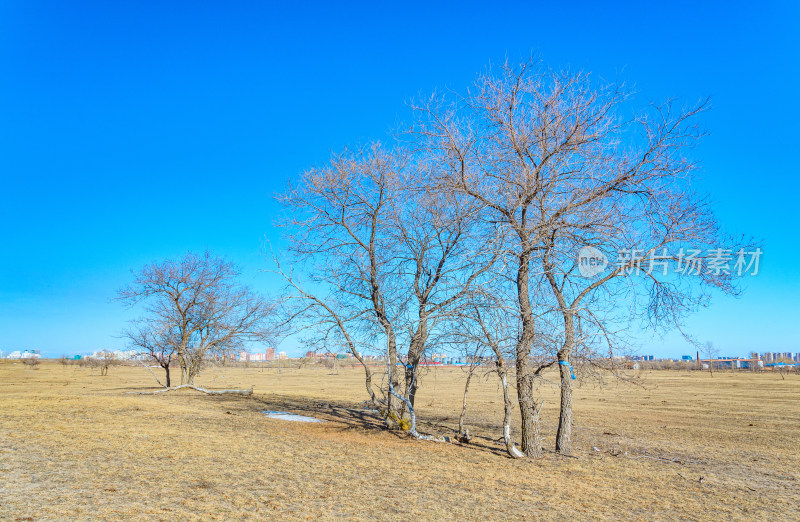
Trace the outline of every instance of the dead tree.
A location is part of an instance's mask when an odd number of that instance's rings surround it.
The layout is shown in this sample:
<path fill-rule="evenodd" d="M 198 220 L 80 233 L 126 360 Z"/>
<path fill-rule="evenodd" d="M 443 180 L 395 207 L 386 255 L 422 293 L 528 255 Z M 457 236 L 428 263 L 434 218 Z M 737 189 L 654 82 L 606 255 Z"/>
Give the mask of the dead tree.
<path fill-rule="evenodd" d="M 145 391 L 135 392 L 137 391 L 128 392 L 129 394 L 152 395 L 184 389 L 192 389 L 199 392 L 210 395 L 239 395 L 248 397 L 252 395 L 253 391 L 252 387 L 246 390 L 233 389 L 219 390 L 211 390 L 188 384 L 171 387 L 166 387 L 166 388 L 154 391 Z"/>

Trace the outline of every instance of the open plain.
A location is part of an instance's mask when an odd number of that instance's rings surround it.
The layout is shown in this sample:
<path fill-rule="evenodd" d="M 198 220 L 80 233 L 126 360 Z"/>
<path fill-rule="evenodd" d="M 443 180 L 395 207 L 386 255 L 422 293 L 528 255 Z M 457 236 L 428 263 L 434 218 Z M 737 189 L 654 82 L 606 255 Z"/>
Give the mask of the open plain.
<path fill-rule="evenodd" d="M 641 374 L 641 386 L 620 382 L 582 383 L 575 393 L 575 459 L 548 452 L 540 461 L 507 459 L 501 446 L 502 395 L 494 373 L 472 379 L 466 423 L 474 437 L 470 444 L 424 442 L 381 429 L 378 417 L 364 408 L 363 374 L 359 368 L 339 368 L 337 375 L 319 365 L 296 369 L 225 367 L 206 369 L 197 384 L 211 388 L 254 388 L 253 397 L 209 396 L 186 390 L 157 395 L 134 395 L 127 392 L 155 389 L 153 377 L 142 367 L 113 367 L 106 377 L 91 369 L 46 362 L 35 369 L 9 362 L 0 362 L 0 520 L 93 519 L 309 519 L 343 517 L 350 519 L 560 519 L 615 518 L 659 520 L 674 519 L 800 519 L 800 375 L 768 373 L 717 373 L 657 371 Z M 417 400 L 422 432 L 453 436 L 460 410 L 465 372 L 459 368 L 438 368 L 426 371 Z M 542 412 L 546 448 L 552 450 L 558 400 L 555 375 L 545 376 L 538 391 L 546 398 Z M 311 424 L 266 418 L 264 410 L 290 411 L 329 421 Z"/>

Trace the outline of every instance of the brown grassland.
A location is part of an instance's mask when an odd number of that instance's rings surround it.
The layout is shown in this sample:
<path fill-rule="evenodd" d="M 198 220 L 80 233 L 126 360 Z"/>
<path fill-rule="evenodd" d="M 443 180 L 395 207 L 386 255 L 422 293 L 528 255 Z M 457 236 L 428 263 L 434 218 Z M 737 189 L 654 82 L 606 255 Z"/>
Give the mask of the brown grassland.
<path fill-rule="evenodd" d="M 379 429 L 376 417 L 363 409 L 363 374 L 358 368 L 341 368 L 335 376 L 321 366 L 290 370 L 230 367 L 207 369 L 197 383 L 212 388 L 255 388 L 254 397 L 208 396 L 188 390 L 153 396 L 126 394 L 131 390 L 153 389 L 153 378 L 141 367 L 113 367 L 107 377 L 89 369 L 46 362 L 36 369 L 4 361 L 0 365 L 0 520 L 78 519 L 309 519 L 342 517 L 350 519 L 588 519 L 800 519 L 800 375 L 716 373 L 656 371 L 643 374 L 644 387 L 611 381 L 602 387 L 584 383 L 575 395 L 575 459 L 549 453 L 541 460 L 516 460 L 505 457 L 501 446 L 502 394 L 494 374 L 473 379 L 467 419 L 474 441 L 467 445 L 418 441 Z M 457 368 L 439 368 L 426 373 L 417 399 L 422 431 L 452 435 L 460 409 L 464 372 Z M 557 415 L 557 388 L 544 382 L 540 390 L 546 401 L 542 411 L 546 446 L 552 449 Z M 288 410 L 329 420 L 322 425 L 268 419 L 262 410 Z"/>

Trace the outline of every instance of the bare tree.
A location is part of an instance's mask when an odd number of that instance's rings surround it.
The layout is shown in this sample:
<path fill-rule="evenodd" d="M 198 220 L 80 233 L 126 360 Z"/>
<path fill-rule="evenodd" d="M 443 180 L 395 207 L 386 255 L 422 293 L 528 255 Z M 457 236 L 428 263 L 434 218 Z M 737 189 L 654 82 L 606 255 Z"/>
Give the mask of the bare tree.
<path fill-rule="evenodd" d="M 174 352 L 181 370 L 181 385 L 192 385 L 207 358 L 213 354 L 224 356 L 232 350 L 239 349 L 247 342 L 261 342 L 270 340 L 275 333 L 273 319 L 275 305 L 236 280 L 241 270 L 231 262 L 207 252 L 201 255 L 189 253 L 180 259 L 151 264 L 136 272 L 134 283 L 119 291 L 117 299 L 132 307 L 142 302 L 145 307 L 145 316 L 138 324 L 146 323 L 144 328 L 133 328 L 127 335 L 131 343 L 158 358 Z"/>
<path fill-rule="evenodd" d="M 365 373 L 365 385 L 372 405 L 376 407 L 386 400 L 378 398 L 373 387 L 373 373 L 358 348 L 358 339 L 351 330 L 358 329 L 358 324 L 351 326 L 352 322 L 358 323 L 363 310 L 354 317 L 347 317 L 343 315 L 347 311 L 341 306 L 337 306 L 335 295 L 325 298 L 306 291 L 294 278 L 291 273 L 284 272 L 279 260 L 273 255 L 274 271 L 284 279 L 289 290 L 284 297 L 284 307 L 281 314 L 286 325 L 294 324 L 294 333 L 311 330 L 319 333 L 319 337 L 305 339 L 308 345 L 321 347 L 327 354 L 326 363 L 331 359 L 332 372 L 337 373 L 336 362 L 336 351 L 332 349 L 332 345 L 344 345 L 361 365 Z"/>
<path fill-rule="evenodd" d="M 154 377 L 159 384 L 167 388 L 172 386 L 170 369 L 176 355 L 180 341 L 180 336 L 175 334 L 175 326 L 168 321 L 164 321 L 160 318 L 152 317 L 147 320 L 134 320 L 129 328 L 123 332 L 123 337 L 127 339 L 131 348 L 137 350 L 138 354 L 146 356 L 148 361 L 157 363 L 165 371 L 165 380 L 163 384 L 154 374 Z"/>
<path fill-rule="evenodd" d="M 29 367 L 32 369 L 37 369 L 40 364 L 39 358 L 35 357 L 24 357 L 23 356 L 22 361 L 24 365 Z"/>
<path fill-rule="evenodd" d="M 396 304 L 387 299 L 387 286 L 392 284 L 392 250 L 387 243 L 386 225 L 391 208 L 390 203 L 400 186 L 404 157 L 388 152 L 378 143 L 368 147 L 335 155 L 326 166 L 306 170 L 296 186 L 290 186 L 278 199 L 285 206 L 287 217 L 281 224 L 285 229 L 290 252 L 296 264 L 304 267 L 312 285 L 323 293 L 305 291 L 288 276 L 289 287 L 309 305 L 291 313 L 291 319 L 303 319 L 305 311 L 316 315 L 310 322 L 317 323 L 324 314 L 328 317 L 326 331 L 342 337 L 352 354 L 356 355 L 356 331 L 359 339 L 374 338 L 376 327 L 388 340 L 388 363 L 389 379 L 395 387 L 399 385 L 397 362 Z M 386 392 L 385 397 L 387 418 L 399 416 L 399 407 L 392 394 Z M 367 365 L 362 362 L 367 376 L 367 386 L 372 399 L 371 377 Z"/>
<path fill-rule="evenodd" d="M 115 354 L 108 350 L 103 350 L 95 357 L 92 358 L 96 360 L 97 365 L 100 369 L 100 376 L 107 376 L 109 371 L 110 367 L 117 365 L 119 362 Z"/>
<path fill-rule="evenodd" d="M 647 327 L 656 329 L 681 328 L 682 318 L 708 304 L 712 289 L 727 293 L 736 293 L 731 273 L 674 270 L 680 263 L 683 250 L 704 252 L 695 259 L 701 264 L 709 256 L 705 253 L 729 240 L 721 236 L 709 209 L 691 194 L 675 188 L 676 170 L 662 165 L 657 175 L 639 178 L 635 190 L 595 200 L 575 214 L 566 211 L 565 216 L 571 218 L 552 226 L 550 236 L 542 239 L 539 257 L 547 285 L 555 300 L 553 307 L 563 320 L 563 338 L 557 353 L 561 379 L 561 404 L 556 451 L 571 454 L 572 388 L 574 355 L 588 365 L 603 357 L 597 351 L 586 348 L 587 336 L 591 333 L 605 341 L 607 347 L 606 358 L 613 356 L 614 341 L 612 331 L 619 316 L 624 320 L 641 319 Z M 618 259 L 611 267 L 601 273 L 582 273 L 584 259 L 577 254 L 589 247 L 594 254 Z M 627 307 L 618 305 L 623 299 Z M 583 351 L 575 352 L 582 345 Z"/>
<path fill-rule="evenodd" d="M 549 220 L 560 219 L 560 215 L 544 216 L 536 213 L 533 204 L 537 198 L 545 197 L 563 206 L 579 204 L 567 187 L 558 183 L 558 174 L 565 171 L 579 177 L 582 168 L 573 161 L 614 130 L 614 122 L 606 117 L 612 107 L 626 97 L 620 89 L 598 92 L 587 88 L 584 76 L 552 73 L 525 62 L 518 70 L 506 63 L 498 76 L 487 74 L 479 78 L 475 92 L 450 104 L 433 98 L 428 104 L 415 107 L 421 116 L 416 132 L 436 163 L 444 185 L 476 199 L 493 214 L 492 218 L 506 226 L 511 232 L 506 247 L 510 256 L 515 259 L 516 300 L 521 329 L 515 352 L 518 402 L 522 419 L 522 450 L 528 456 L 542 455 L 538 413 L 539 405 L 534 395 L 534 369 L 530 360 L 532 347 L 536 333 L 535 313 L 531 301 L 531 265 L 540 240 L 547 235 Z"/>
<path fill-rule="evenodd" d="M 370 346 L 379 331 L 387 340 L 387 354 L 391 385 L 384 395 L 390 419 L 412 413 L 406 410 L 407 403 L 413 407 L 419 382 L 418 367 L 430 337 L 445 318 L 456 310 L 481 281 L 500 254 L 493 246 L 498 242 L 476 233 L 481 205 L 452 191 L 438 191 L 429 184 L 430 176 L 423 165 L 411 162 L 403 150 L 387 150 L 376 144 L 371 147 L 336 155 L 327 166 L 306 171 L 297 185 L 280 198 L 292 215 L 285 223 L 295 262 L 305 266 L 311 283 L 305 287 L 321 288 L 326 294 L 314 293 L 301 287 L 290 274 L 277 268 L 293 292 L 289 299 L 302 299 L 308 304 L 287 314 L 293 319 L 303 319 L 305 327 L 316 326 L 323 340 L 342 343 L 360 361 L 357 345 Z M 404 390 L 400 388 L 398 345 L 407 342 L 408 350 L 404 358 Z M 371 379 L 369 368 L 364 365 L 368 383 Z"/>
<path fill-rule="evenodd" d="M 785 380 L 785 376 L 786 372 L 793 368 L 793 359 L 786 357 L 779 357 L 774 363 L 774 368 L 777 369 L 780 376 L 782 380 Z"/>
<path fill-rule="evenodd" d="M 703 353 L 707 358 L 709 362 L 708 368 L 711 377 L 713 377 L 714 362 L 715 358 L 719 356 L 719 351 L 711 341 L 707 341 L 703 347 Z"/>
<path fill-rule="evenodd" d="M 701 207 L 681 179 L 695 167 L 682 153 L 702 134 L 690 121 L 707 107 L 705 103 L 677 113 L 670 104 L 655 107 L 650 115 L 639 110 L 632 119 L 621 115 L 629 108 L 631 93 L 624 85 L 593 82 L 588 74 L 552 71 L 531 60 L 515 67 L 506 62 L 495 75 L 491 71 L 479 78 L 474 91 L 451 102 L 437 97 L 415 107 L 420 117 L 413 131 L 419 148 L 429 154 L 443 186 L 474 198 L 488 210 L 489 218 L 505 225 L 509 231 L 506 249 L 515 263 L 516 302 L 521 328 L 515 352 L 518 399 L 522 418 L 522 449 L 527 456 L 540 455 L 538 403 L 534 395 L 534 378 L 539 370 L 531 360 L 531 349 L 537 336 L 535 303 L 531 298 L 532 288 L 540 283 L 539 274 L 543 274 L 556 302 L 545 305 L 563 315 L 563 342 L 557 353 L 562 385 L 562 418 L 558 449 L 570 452 L 572 354 L 575 344 L 575 308 L 605 280 L 564 294 L 564 265 L 557 270 L 552 255 L 565 241 L 575 244 L 578 237 L 588 245 L 621 242 L 635 234 L 657 231 L 657 238 L 644 247 L 652 250 L 696 238 L 703 242 L 714 236 L 715 224 L 704 208 L 699 217 L 690 217 L 687 212 Z M 667 304 L 676 305 L 681 316 L 681 294 L 662 281 L 655 285 L 649 309 L 656 314 L 671 314 Z M 730 290 L 727 279 L 707 280 L 714 287 Z M 640 207 L 657 214 L 644 220 Z"/>
<path fill-rule="evenodd" d="M 439 190 L 431 184 L 431 176 L 423 170 L 416 170 L 412 178 L 407 182 L 399 200 L 394 201 L 389 230 L 395 246 L 399 281 L 392 286 L 395 301 L 402 301 L 409 292 L 412 296 L 406 313 L 398 319 L 409 332 L 404 394 L 413 406 L 419 382 L 418 367 L 432 333 L 451 318 L 459 315 L 461 309 L 469 303 L 473 294 L 479 293 L 488 280 L 489 272 L 501 256 L 499 247 L 502 243 L 497 227 L 484 225 L 480 218 L 481 206 L 455 193 Z"/>
<path fill-rule="evenodd" d="M 465 428 L 465 421 L 467 410 L 467 400 L 471 381 L 475 372 L 479 367 L 483 358 L 483 344 L 476 344 L 473 350 L 466 350 L 467 354 L 466 358 L 467 366 L 467 375 L 465 380 L 461 412 L 459 416 L 457 435 L 458 440 L 462 442 L 469 442 L 471 438 L 469 434 L 469 430 Z"/>

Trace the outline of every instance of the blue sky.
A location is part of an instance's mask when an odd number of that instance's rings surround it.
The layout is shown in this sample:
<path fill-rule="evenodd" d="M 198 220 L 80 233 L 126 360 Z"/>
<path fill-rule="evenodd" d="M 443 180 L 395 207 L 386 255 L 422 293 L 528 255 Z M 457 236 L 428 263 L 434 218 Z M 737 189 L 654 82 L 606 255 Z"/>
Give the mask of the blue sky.
<path fill-rule="evenodd" d="M 190 250 L 211 249 L 244 265 L 246 281 L 266 291 L 275 287 L 260 251 L 263 238 L 277 238 L 271 223 L 277 210 L 272 198 L 287 180 L 345 146 L 385 138 L 397 122 L 410 118 L 406 103 L 417 94 L 444 87 L 464 90 L 487 64 L 537 53 L 553 67 L 568 67 L 635 84 L 640 102 L 676 97 L 689 103 L 711 94 L 714 108 L 702 121 L 711 134 L 695 152 L 704 164 L 700 188 L 710 193 L 720 220 L 729 231 L 755 236 L 765 241 L 760 274 L 748 280 L 742 298 L 720 298 L 688 323 L 698 338 L 713 340 L 723 355 L 762 351 L 800 351 L 800 291 L 797 145 L 800 7 L 796 2 L 622 4 L 572 3 L 562 8 L 532 3 L 475 4 L 283 3 L 49 2 L 5 0 L 0 11 L 0 350 L 39 349 L 49 357 L 123 346 L 114 336 L 132 314 L 109 300 L 130 279 L 130 269 Z M 675 335 L 660 339 L 642 338 L 642 352 L 671 357 L 693 351 Z"/>

